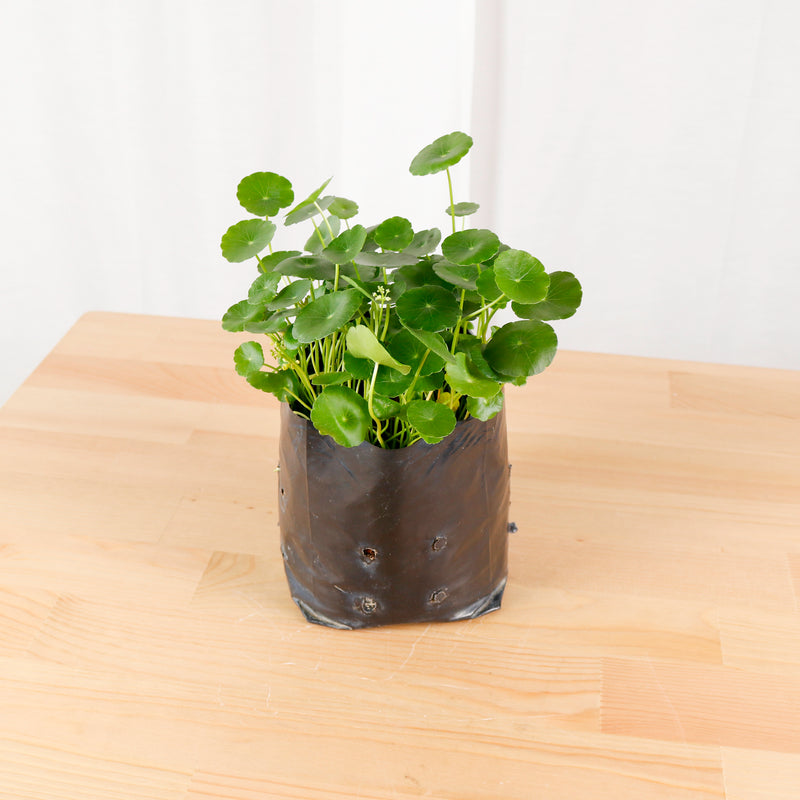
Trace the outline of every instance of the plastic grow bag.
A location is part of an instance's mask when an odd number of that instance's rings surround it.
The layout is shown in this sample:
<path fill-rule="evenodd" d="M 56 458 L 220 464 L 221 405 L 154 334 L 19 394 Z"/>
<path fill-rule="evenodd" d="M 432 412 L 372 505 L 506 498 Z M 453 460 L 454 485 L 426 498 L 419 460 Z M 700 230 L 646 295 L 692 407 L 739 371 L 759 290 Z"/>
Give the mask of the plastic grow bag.
<path fill-rule="evenodd" d="M 485 422 L 472 418 L 458 423 L 453 433 L 435 446 L 420 442 L 404 449 L 384 450 L 366 442 L 349 449 L 318 433 L 308 421 L 296 415 L 284 403 L 281 414 L 279 489 L 279 519 L 284 565 L 292 597 L 309 621 L 337 628 L 358 628 L 397 623 L 470 619 L 499 608 L 506 583 L 509 491 L 506 426 L 504 412 Z"/>

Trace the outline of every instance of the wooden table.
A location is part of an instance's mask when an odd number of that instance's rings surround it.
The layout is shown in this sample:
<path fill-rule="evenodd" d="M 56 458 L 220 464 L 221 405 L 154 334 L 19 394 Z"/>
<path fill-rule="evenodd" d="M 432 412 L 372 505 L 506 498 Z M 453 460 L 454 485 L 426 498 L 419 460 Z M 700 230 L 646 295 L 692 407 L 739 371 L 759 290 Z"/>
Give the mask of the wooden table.
<path fill-rule="evenodd" d="M 503 610 L 473 621 L 343 632 L 307 624 L 291 602 L 282 573 L 276 518 L 277 404 L 233 374 L 232 350 L 245 337 L 223 333 L 215 322 L 95 313 L 84 316 L 0 412 L 0 799 L 219 800 L 395 798 L 492 799 L 799 798 L 800 777 L 800 373 L 564 352 L 549 370 L 508 396 L 512 481 L 511 572 Z"/>

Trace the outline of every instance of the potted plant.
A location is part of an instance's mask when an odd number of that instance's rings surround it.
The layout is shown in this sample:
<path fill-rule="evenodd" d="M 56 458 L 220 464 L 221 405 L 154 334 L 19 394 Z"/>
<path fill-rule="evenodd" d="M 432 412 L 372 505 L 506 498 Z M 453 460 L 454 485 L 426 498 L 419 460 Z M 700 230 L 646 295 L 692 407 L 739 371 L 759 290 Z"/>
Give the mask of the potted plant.
<path fill-rule="evenodd" d="M 231 263 L 255 259 L 258 273 L 245 299 L 229 308 L 221 321 L 226 331 L 258 333 L 263 338 L 243 343 L 234 352 L 235 369 L 255 388 L 275 395 L 282 404 L 279 480 L 281 546 L 292 596 L 310 621 L 347 629 L 397 622 L 463 619 L 498 609 L 506 581 L 509 474 L 503 405 L 505 384 L 520 385 L 552 363 L 558 343 L 549 321 L 571 317 L 581 303 L 581 287 L 573 273 L 547 270 L 528 252 L 506 246 L 491 230 L 466 228 L 465 219 L 479 208 L 474 202 L 454 202 L 451 170 L 471 149 L 472 138 L 458 131 L 435 140 L 414 157 L 409 168 L 413 175 L 447 174 L 449 235 L 434 228 L 414 230 L 410 221 L 396 215 L 368 228 L 352 221 L 359 209 L 355 201 L 325 193 L 329 180 L 297 204 L 290 181 L 272 172 L 257 172 L 242 179 L 236 193 L 241 204 L 253 216 L 231 226 L 221 239 L 222 254 Z M 283 227 L 305 224 L 309 232 L 302 250 L 273 250 L 277 217 L 285 208 Z M 498 326 L 494 317 L 503 308 L 512 320 Z"/>

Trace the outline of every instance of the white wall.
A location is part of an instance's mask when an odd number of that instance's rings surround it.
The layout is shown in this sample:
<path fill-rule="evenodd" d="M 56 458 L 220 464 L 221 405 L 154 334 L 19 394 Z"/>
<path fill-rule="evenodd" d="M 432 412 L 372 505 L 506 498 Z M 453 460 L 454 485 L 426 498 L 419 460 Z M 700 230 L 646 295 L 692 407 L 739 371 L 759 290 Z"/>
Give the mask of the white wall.
<path fill-rule="evenodd" d="M 493 193 L 486 221 L 512 244 L 532 251 L 550 268 L 575 270 L 584 284 L 584 306 L 576 317 L 558 326 L 561 345 L 581 349 L 800 369 L 800 39 L 800 4 L 791 0 L 621 0 L 546 2 L 508 1 L 479 3 L 478 23 L 487 16 L 498 32 L 495 69 L 499 96 L 480 86 L 473 111 L 496 107 L 498 123 L 488 132 L 495 150 L 475 165 L 476 183 Z"/>
<path fill-rule="evenodd" d="M 405 0 L 400 13 L 395 3 L 352 0 L 345 2 L 261 0 L 133 0 L 34 0 L 4 4 L 0 32 L 0 109 L 0 216 L 3 238 L 0 296 L 0 402 L 4 401 L 84 311 L 101 309 L 216 318 L 243 296 L 255 274 L 249 265 L 230 265 L 219 256 L 219 238 L 229 225 L 249 215 L 236 203 L 236 184 L 245 175 L 262 168 L 287 175 L 301 197 L 333 174 L 332 189 L 361 203 L 370 222 L 401 212 L 422 226 L 431 213 L 442 220 L 447 193 L 407 173 L 414 152 L 442 133 L 469 127 L 474 3 L 463 0 Z"/>
<path fill-rule="evenodd" d="M 219 236 L 229 224 L 247 215 L 236 204 L 235 187 L 242 175 L 267 168 L 290 176 L 299 195 L 334 173 L 332 188 L 360 202 L 367 223 L 400 212 L 418 226 L 444 225 L 445 187 L 438 177 L 414 178 L 406 172 L 411 155 L 436 136 L 455 129 L 471 131 L 477 143 L 468 163 L 456 169 L 457 194 L 482 203 L 480 223 L 492 225 L 508 242 L 535 252 L 549 268 L 573 269 L 586 285 L 585 307 L 558 330 L 567 347 L 800 368 L 800 244 L 794 230 L 800 210 L 800 91 L 800 6 L 789 0 L 600 0 L 414 0 L 399 4 L 382 0 L 270 0 L 77 0 L 4 3 L 0 28 L 0 216 L 3 238 L 0 296 L 0 402 L 8 396 L 81 313 L 92 308 L 217 318 L 250 282 L 249 267 L 229 265 L 218 256 Z"/>

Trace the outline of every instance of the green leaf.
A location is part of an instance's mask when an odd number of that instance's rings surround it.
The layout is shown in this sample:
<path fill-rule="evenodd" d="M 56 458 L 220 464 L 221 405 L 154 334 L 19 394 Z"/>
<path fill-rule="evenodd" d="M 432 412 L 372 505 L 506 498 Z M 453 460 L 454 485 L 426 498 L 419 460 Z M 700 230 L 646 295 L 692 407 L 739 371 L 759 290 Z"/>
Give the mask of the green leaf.
<path fill-rule="evenodd" d="M 443 388 L 445 377 L 444 369 L 426 376 L 421 376 L 418 380 L 415 386 L 415 391 L 421 393 L 437 390 Z"/>
<path fill-rule="evenodd" d="M 276 215 L 281 208 L 287 207 L 292 203 L 294 196 L 291 183 L 285 178 L 275 173 L 269 172 L 256 172 L 242 179 L 237 188 L 237 197 L 240 203 L 247 211 L 256 216 L 269 217 Z"/>
<path fill-rule="evenodd" d="M 397 270 L 395 279 L 401 279 L 404 285 L 409 289 L 414 288 L 418 288 L 425 285 L 437 285 L 449 290 L 451 290 L 451 285 L 439 277 L 433 270 L 433 266 L 438 260 L 442 260 L 442 257 L 437 255 L 423 258 L 412 264 L 403 266 Z"/>
<path fill-rule="evenodd" d="M 244 330 L 251 333 L 255 333 L 266 334 L 280 331 L 287 327 L 287 319 L 290 313 L 284 310 L 272 314 L 265 319 L 259 319 L 246 322 L 244 326 Z"/>
<path fill-rule="evenodd" d="M 399 216 L 395 216 L 388 219 L 379 224 L 375 230 L 373 236 L 375 243 L 380 247 L 386 250 L 397 251 L 401 251 L 413 242 L 414 235 L 413 228 L 408 220 Z"/>
<path fill-rule="evenodd" d="M 340 228 L 340 220 L 334 216 L 329 216 L 322 220 L 316 225 L 316 229 L 307 240 L 304 247 L 305 251 L 318 254 L 323 250 L 323 247 L 328 245 L 339 232 Z M 330 231 L 327 226 L 330 226 Z M 319 240 L 322 236 L 322 241 Z"/>
<path fill-rule="evenodd" d="M 486 378 L 476 369 L 468 359 L 465 352 L 457 352 L 455 358 L 455 363 L 448 363 L 445 370 L 448 383 L 456 392 L 474 397 L 490 398 L 496 395 L 502 388 L 501 384 Z"/>
<path fill-rule="evenodd" d="M 263 308 L 252 304 L 245 300 L 237 303 L 230 307 L 223 316 L 222 321 L 222 326 L 224 330 L 232 332 L 239 332 L 244 331 L 245 324 L 251 321 L 264 319 L 265 314 Z"/>
<path fill-rule="evenodd" d="M 403 328 L 395 333 L 387 344 L 389 350 L 393 357 L 402 363 L 409 364 L 412 372 L 416 373 L 418 369 L 421 376 L 428 375 L 442 370 L 445 364 L 445 359 L 436 354 L 419 339 L 407 329 Z M 432 337 L 438 337 L 444 348 L 444 341 L 434 333 L 428 333 Z"/>
<path fill-rule="evenodd" d="M 448 206 L 445 213 L 449 216 L 455 216 L 459 217 L 472 215 L 479 210 L 479 204 L 472 202 L 460 202 L 452 206 Z"/>
<path fill-rule="evenodd" d="M 456 423 L 456 417 L 452 410 L 445 405 L 431 401 L 415 400 L 406 405 L 405 414 L 408 421 L 427 443 L 435 443 L 440 441 L 454 430 Z"/>
<path fill-rule="evenodd" d="M 246 377 L 251 374 L 260 370 L 264 363 L 264 355 L 262 347 L 258 342 L 249 341 L 241 344 L 234 352 L 234 359 L 235 369 L 238 374 Z"/>
<path fill-rule="evenodd" d="M 424 346 L 443 361 L 451 363 L 456 360 L 449 350 L 443 338 L 437 333 L 417 329 L 407 328 L 408 332 L 421 342 Z"/>
<path fill-rule="evenodd" d="M 457 265 L 445 259 L 433 263 L 433 269 L 436 274 L 445 281 L 460 288 L 475 290 L 477 278 L 479 277 L 479 269 L 477 264 Z"/>
<path fill-rule="evenodd" d="M 403 405 L 390 398 L 375 393 L 373 396 L 372 404 L 373 412 L 379 420 L 384 420 L 398 415 L 403 409 Z"/>
<path fill-rule="evenodd" d="M 362 301 L 362 296 L 355 288 L 325 294 L 307 304 L 298 314 L 292 328 L 293 335 L 300 343 L 308 343 L 324 338 L 343 327 L 357 313 Z"/>
<path fill-rule="evenodd" d="M 441 231 L 437 228 L 433 228 L 416 232 L 411 242 L 403 252 L 410 255 L 421 257 L 433 252 L 438 246 L 441 240 Z"/>
<path fill-rule="evenodd" d="M 222 256 L 231 262 L 242 262 L 260 253 L 269 243 L 272 239 L 277 227 L 271 222 L 259 219 L 249 219 L 237 223 L 231 226 L 222 237 L 221 242 Z"/>
<path fill-rule="evenodd" d="M 287 213 L 284 225 L 291 225 L 308 219 L 318 213 L 317 205 L 324 210 L 333 203 L 335 198 L 331 196 L 324 198 L 325 202 L 320 201 L 320 196 L 322 192 L 327 186 L 332 178 L 329 178 L 319 187 Z"/>
<path fill-rule="evenodd" d="M 469 229 L 451 234 L 442 242 L 442 251 L 445 257 L 455 264 L 463 265 L 480 263 L 488 260 L 498 251 L 500 244 L 498 237 L 492 231 L 484 229 Z"/>
<path fill-rule="evenodd" d="M 321 434 L 331 436 L 337 444 L 346 447 L 356 446 L 365 440 L 371 423 L 366 400 L 353 390 L 343 386 L 330 386 L 322 391 L 316 398 L 311 413 L 311 421 Z"/>
<path fill-rule="evenodd" d="M 267 310 L 280 310 L 290 308 L 294 306 L 306 297 L 312 285 L 311 281 L 307 279 L 301 279 L 291 283 L 286 286 L 270 301 L 266 305 Z"/>
<path fill-rule="evenodd" d="M 277 371 L 261 371 L 253 373 L 247 376 L 248 383 L 256 389 L 274 394 L 280 402 L 292 402 L 292 395 L 298 395 L 300 391 L 299 380 L 291 370 L 281 370 Z"/>
<path fill-rule="evenodd" d="M 357 224 L 352 229 L 346 230 L 340 234 L 326 247 L 322 253 L 323 256 L 335 264 L 343 264 L 353 260 L 356 255 L 361 252 L 363 246 L 366 238 L 366 230 L 363 225 Z"/>
<path fill-rule="evenodd" d="M 333 280 L 335 276 L 335 265 L 323 257 L 316 255 L 309 255 L 305 256 L 298 256 L 283 260 L 275 268 L 275 272 L 283 275 L 320 280 Z"/>
<path fill-rule="evenodd" d="M 487 421 L 495 416 L 503 408 L 504 394 L 500 392 L 491 398 L 469 397 L 467 400 L 467 411 L 474 417 L 483 421 Z"/>
<path fill-rule="evenodd" d="M 498 287 L 495 280 L 494 272 L 494 268 L 486 268 L 481 272 L 476 281 L 476 288 L 479 294 L 486 300 L 491 302 L 497 299 L 503 294 Z"/>
<path fill-rule="evenodd" d="M 334 197 L 333 202 L 329 205 L 328 209 L 330 213 L 342 219 L 350 219 L 358 213 L 358 204 L 351 200 L 341 197 Z"/>
<path fill-rule="evenodd" d="M 484 343 L 482 339 L 476 336 L 469 334 L 463 334 L 458 341 L 457 350 L 466 354 L 468 362 L 471 363 L 472 367 L 485 378 L 493 382 L 507 382 L 509 376 L 500 375 L 494 371 L 486 360 L 483 354 Z"/>
<path fill-rule="evenodd" d="M 354 257 L 355 263 L 359 265 L 389 268 L 411 265 L 417 263 L 417 258 L 407 252 L 377 252 L 363 251 Z"/>
<path fill-rule="evenodd" d="M 383 346 L 370 329 L 363 325 L 356 325 L 348 330 L 346 336 L 346 345 L 349 352 L 357 358 L 368 359 L 374 362 L 394 369 L 405 375 L 409 373 L 410 367 L 397 361 Z"/>
<path fill-rule="evenodd" d="M 557 337 L 552 327 L 543 322 L 534 320 L 508 323 L 495 332 L 485 347 L 483 353 L 491 368 L 500 374 L 516 377 L 530 376 L 540 373 L 553 361 L 557 348 Z"/>
<path fill-rule="evenodd" d="M 454 326 L 458 320 L 460 315 L 459 305 L 451 291 L 438 286 L 424 286 L 417 288 L 411 289 L 403 293 L 396 302 L 396 309 L 398 316 L 405 327 L 435 332 Z"/>
<path fill-rule="evenodd" d="M 409 170 L 413 175 L 421 176 L 440 172 L 456 164 L 467 154 L 473 143 L 472 138 L 463 132 L 454 132 L 439 138 L 424 148 L 415 156 L 410 165 Z"/>
<path fill-rule="evenodd" d="M 549 284 L 546 299 L 540 302 L 528 305 L 519 303 L 512 303 L 512 308 L 517 316 L 528 319 L 548 320 L 565 319 L 574 315 L 582 300 L 582 289 L 579 282 L 571 272 L 557 271 L 549 274 Z"/>
<path fill-rule="evenodd" d="M 343 358 L 343 363 L 346 371 L 353 375 L 355 379 L 370 381 L 374 367 L 374 363 L 365 358 L 357 358 L 350 351 L 345 351 Z"/>
<path fill-rule="evenodd" d="M 353 379 L 352 375 L 345 371 L 335 371 L 331 372 L 317 373 L 311 377 L 311 383 L 314 385 L 328 386 L 329 385 L 336 385 L 344 383 Z"/>
<path fill-rule="evenodd" d="M 538 303 L 546 298 L 549 284 L 549 277 L 540 261 L 528 253 L 521 250 L 509 249 L 499 254 L 494 263 L 494 275 L 497 286 L 513 301 L 525 304 Z"/>
<path fill-rule="evenodd" d="M 397 397 L 404 393 L 412 383 L 413 377 L 412 373 L 403 374 L 391 368 L 381 365 L 378 370 L 375 383 L 375 390 L 378 394 L 389 397 Z"/>
<path fill-rule="evenodd" d="M 293 251 L 276 251 L 265 256 L 259 258 L 259 272 L 266 273 L 272 272 L 279 263 L 289 258 L 301 255 L 300 251 L 291 250 Z"/>
<path fill-rule="evenodd" d="M 272 273 L 260 274 L 251 285 L 248 294 L 248 302 L 258 305 L 259 304 L 264 305 L 275 297 L 278 284 L 281 278 L 280 274 Z"/>

